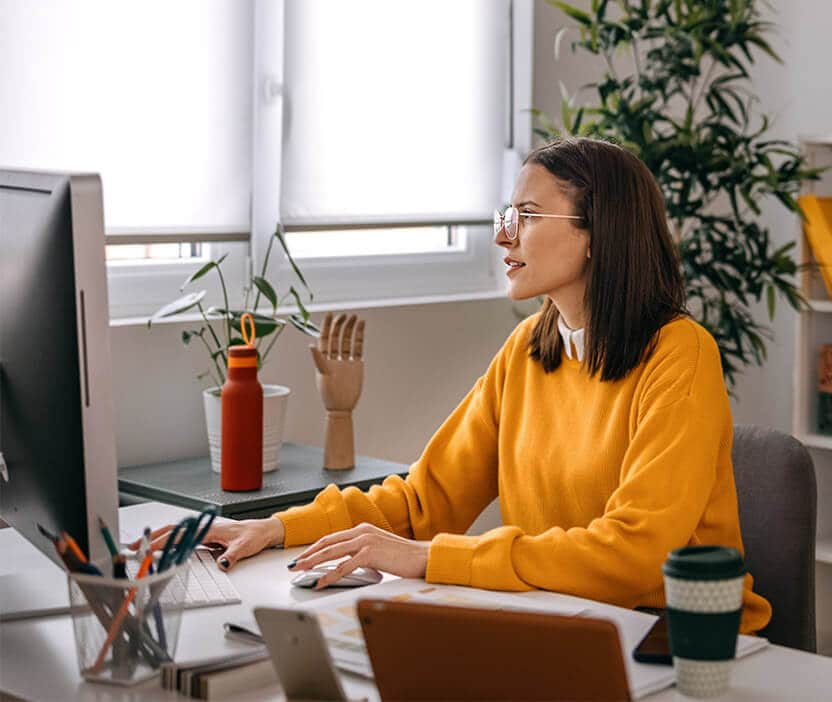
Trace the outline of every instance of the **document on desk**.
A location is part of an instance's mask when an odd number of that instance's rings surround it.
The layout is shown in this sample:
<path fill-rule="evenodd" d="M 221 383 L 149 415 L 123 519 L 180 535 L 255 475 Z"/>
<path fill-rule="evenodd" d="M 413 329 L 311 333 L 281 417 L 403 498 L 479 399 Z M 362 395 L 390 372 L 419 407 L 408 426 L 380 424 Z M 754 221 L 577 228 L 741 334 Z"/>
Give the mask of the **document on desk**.
<path fill-rule="evenodd" d="M 371 678 L 372 672 L 355 606 L 356 601 L 363 598 L 375 598 L 412 601 L 461 606 L 484 607 L 503 610 L 535 611 L 544 613 L 598 617 L 613 621 L 618 627 L 632 698 L 637 700 L 671 686 L 676 680 L 671 666 L 637 663 L 632 656 L 632 651 L 657 618 L 653 615 L 539 590 L 522 593 L 510 593 L 455 586 L 433 585 L 420 580 L 395 579 L 367 587 L 359 588 L 305 603 L 303 607 L 317 615 L 336 667 Z M 769 643 L 764 637 L 738 636 L 736 655 L 740 659 L 763 648 Z"/>
<path fill-rule="evenodd" d="M 584 604 L 577 604 L 569 598 L 550 593 L 550 598 L 546 600 L 528 600 L 523 593 L 510 593 L 455 586 L 435 585 L 412 579 L 396 579 L 330 596 L 304 604 L 304 609 L 315 613 L 328 644 L 331 655 L 336 666 L 344 670 L 372 678 L 372 671 L 360 624 L 356 612 L 356 603 L 359 599 L 372 598 L 506 610 L 533 611 L 571 616 L 580 614 L 586 610 Z"/>
<path fill-rule="evenodd" d="M 669 687 L 675 683 L 675 673 L 671 666 L 656 664 L 646 664 L 635 661 L 632 655 L 634 649 L 656 621 L 657 616 L 637 611 L 611 607 L 600 603 L 589 607 L 581 615 L 609 619 L 615 623 L 618 629 L 627 672 L 632 699 L 637 700 Z M 737 639 L 736 658 L 741 658 L 760 650 L 769 645 L 766 638 L 741 635 Z"/>

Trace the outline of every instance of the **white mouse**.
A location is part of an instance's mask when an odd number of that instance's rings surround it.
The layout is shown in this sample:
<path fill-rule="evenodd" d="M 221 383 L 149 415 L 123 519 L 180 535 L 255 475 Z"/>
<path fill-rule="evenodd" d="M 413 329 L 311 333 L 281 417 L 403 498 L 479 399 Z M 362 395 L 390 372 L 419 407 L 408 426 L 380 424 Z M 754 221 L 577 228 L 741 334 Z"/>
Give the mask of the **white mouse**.
<path fill-rule="evenodd" d="M 375 584 L 382 580 L 382 575 L 378 570 L 367 568 L 358 568 L 327 587 L 356 587 Z M 296 587 L 311 588 L 315 587 L 319 579 L 336 568 L 338 564 L 325 564 L 300 573 L 291 580 L 291 584 Z"/>

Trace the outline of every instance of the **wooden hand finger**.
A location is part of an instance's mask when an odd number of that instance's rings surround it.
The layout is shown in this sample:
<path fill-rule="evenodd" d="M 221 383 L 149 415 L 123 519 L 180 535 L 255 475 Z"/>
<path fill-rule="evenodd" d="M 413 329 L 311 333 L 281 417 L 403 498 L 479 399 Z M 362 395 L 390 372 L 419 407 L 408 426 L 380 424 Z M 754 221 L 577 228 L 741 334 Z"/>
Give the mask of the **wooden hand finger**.
<path fill-rule="evenodd" d="M 353 347 L 353 352 L 352 356 L 354 360 L 361 360 L 363 353 L 364 332 L 365 322 L 364 320 L 360 320 L 355 331 L 355 335 Z"/>
<path fill-rule="evenodd" d="M 340 357 L 344 359 L 349 359 L 352 342 L 352 337 L 357 319 L 357 315 L 350 315 L 345 326 L 341 337 L 340 352 Z"/>
<path fill-rule="evenodd" d="M 329 352 L 329 342 L 333 317 L 331 313 L 327 313 L 322 324 L 321 333 L 318 342 L 318 347 L 323 354 L 327 356 Z"/>
<path fill-rule="evenodd" d="M 319 373 L 325 375 L 328 371 L 328 364 L 325 356 L 317 346 L 311 345 L 309 347 L 316 367 Z"/>
<path fill-rule="evenodd" d="M 339 351 L 341 331 L 345 321 L 346 321 L 346 314 L 339 314 L 335 319 L 333 325 L 329 341 L 329 350 L 328 357 L 332 359 L 339 359 Z"/>

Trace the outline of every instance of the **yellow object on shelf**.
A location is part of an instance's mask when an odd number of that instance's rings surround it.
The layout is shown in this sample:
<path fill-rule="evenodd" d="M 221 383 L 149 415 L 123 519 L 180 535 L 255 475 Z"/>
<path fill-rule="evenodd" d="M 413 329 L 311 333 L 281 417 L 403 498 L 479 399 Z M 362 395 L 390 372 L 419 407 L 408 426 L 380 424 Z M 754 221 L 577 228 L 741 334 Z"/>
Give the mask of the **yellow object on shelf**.
<path fill-rule="evenodd" d="M 803 195 L 798 198 L 798 202 L 805 216 L 803 230 L 809 242 L 823 278 L 828 295 L 832 298 L 832 197 L 818 197 L 814 195 Z"/>

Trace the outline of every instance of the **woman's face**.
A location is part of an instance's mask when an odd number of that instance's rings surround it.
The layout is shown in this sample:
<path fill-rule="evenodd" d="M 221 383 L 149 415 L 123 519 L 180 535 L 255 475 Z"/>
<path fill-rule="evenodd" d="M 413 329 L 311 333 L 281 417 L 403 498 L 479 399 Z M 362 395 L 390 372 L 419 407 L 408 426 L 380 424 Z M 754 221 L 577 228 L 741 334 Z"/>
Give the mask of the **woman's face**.
<path fill-rule="evenodd" d="M 511 241 L 503 228 L 495 238 L 495 243 L 506 250 L 506 273 L 509 281 L 508 296 L 513 300 L 521 300 L 548 294 L 556 303 L 565 296 L 577 301 L 583 299 L 589 251 L 589 236 L 587 231 L 578 227 L 580 220 L 536 217 L 524 217 L 522 213 L 541 214 L 576 215 L 572 203 L 553 175 L 543 166 L 528 162 L 521 170 L 514 189 L 511 204 L 520 211 L 518 237 Z M 521 263 L 519 267 L 508 264 Z"/>

